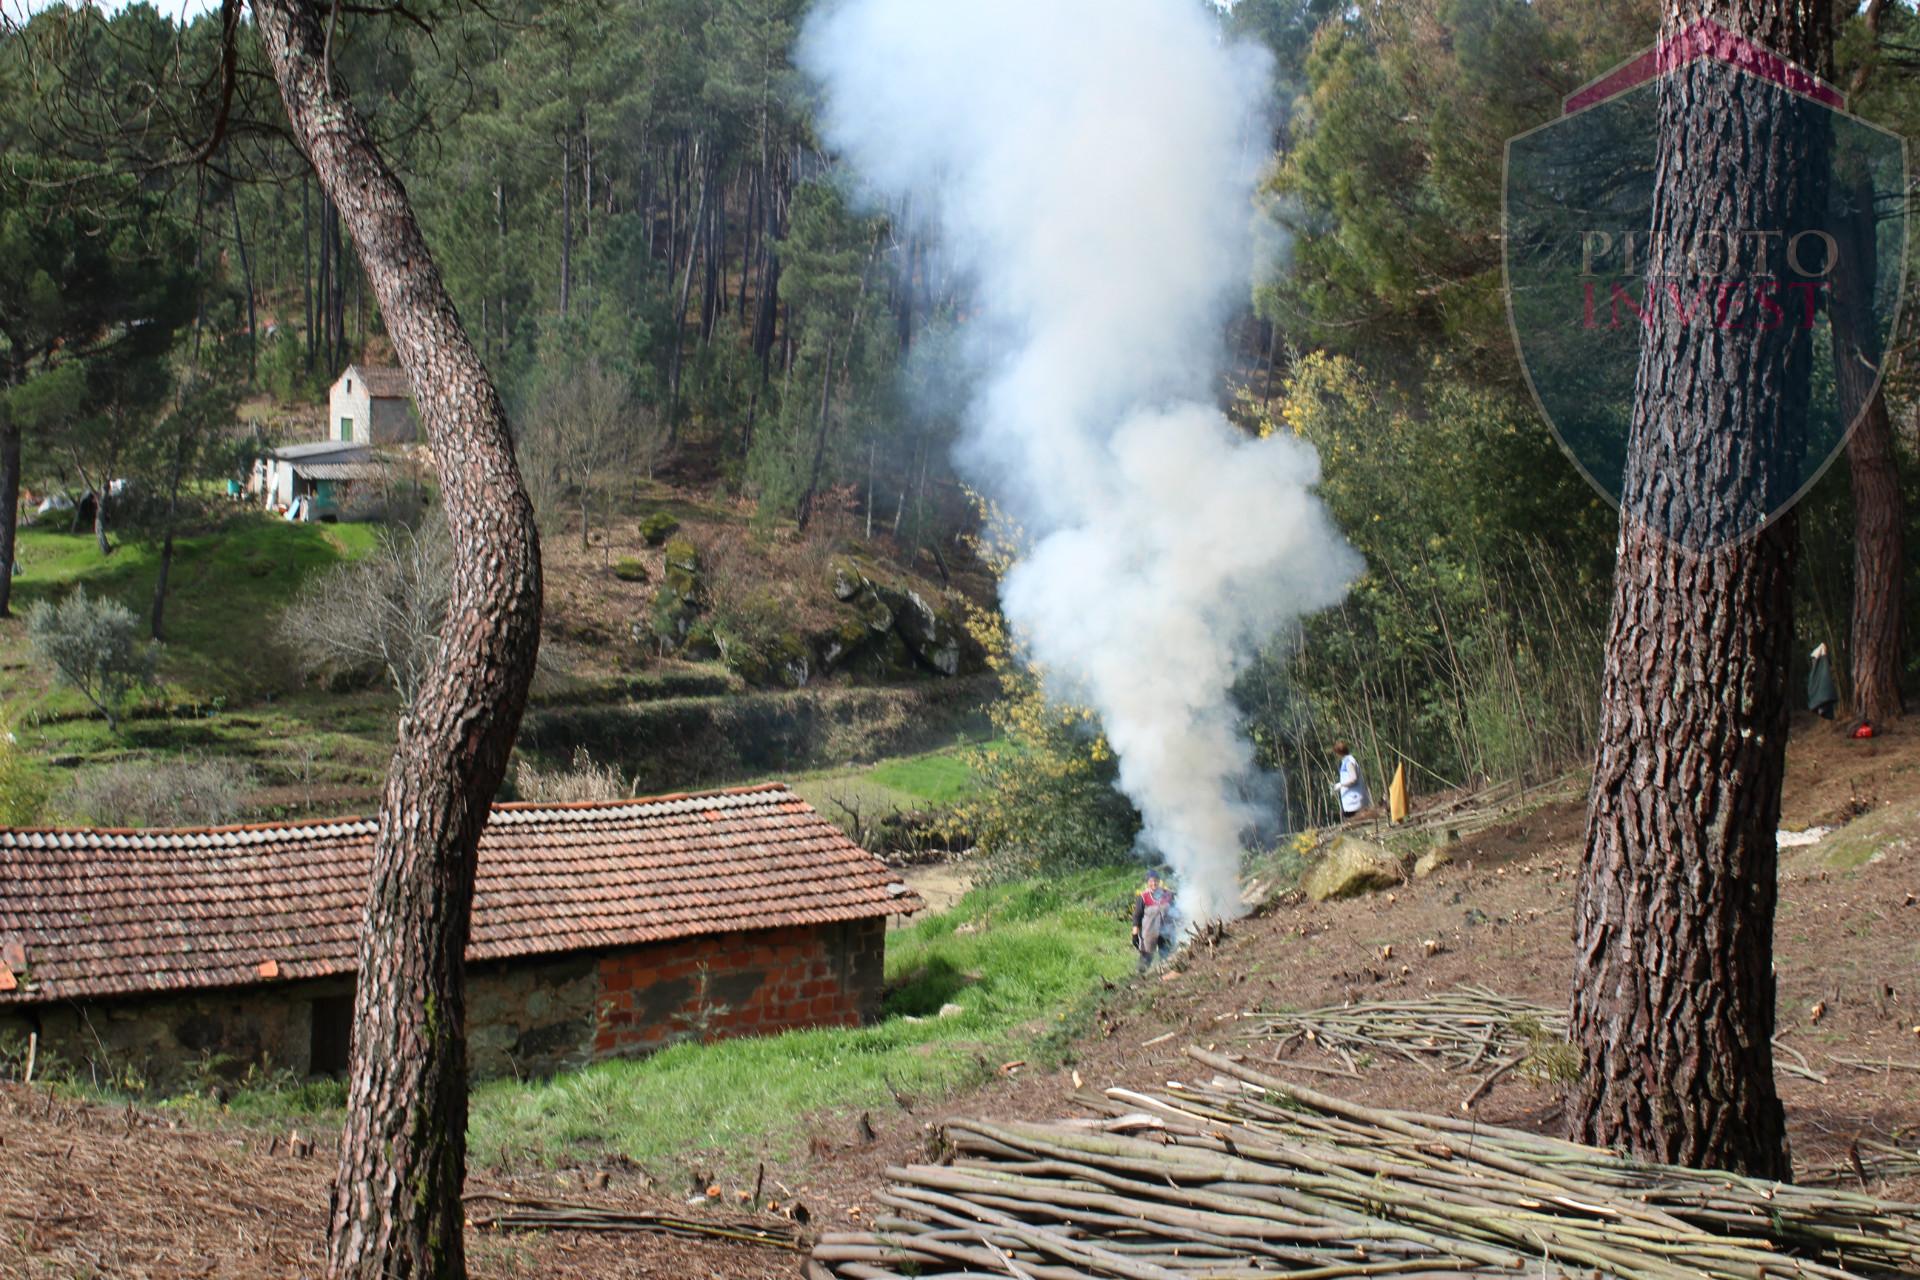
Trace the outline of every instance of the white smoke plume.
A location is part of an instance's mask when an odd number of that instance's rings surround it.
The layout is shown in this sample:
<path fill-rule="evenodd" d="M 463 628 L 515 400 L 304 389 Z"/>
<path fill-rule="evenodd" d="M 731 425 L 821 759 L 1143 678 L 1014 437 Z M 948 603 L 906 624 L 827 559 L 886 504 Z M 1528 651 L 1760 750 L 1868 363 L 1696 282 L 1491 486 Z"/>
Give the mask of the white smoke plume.
<path fill-rule="evenodd" d="M 960 465 L 1021 526 L 1032 543 L 1001 585 L 1004 615 L 1057 694 L 1093 708 L 1119 759 L 1119 784 L 1144 816 L 1143 843 L 1173 866 L 1184 917 L 1200 921 L 1237 915 L 1241 833 L 1264 818 L 1248 800 L 1255 765 L 1228 691 L 1257 644 L 1293 619 L 1337 601 L 1360 566 L 1309 489 L 1319 474 L 1313 449 L 1285 433 L 1254 441 L 1230 425 L 1214 402 L 1224 316 L 1248 286 L 1250 222 L 1267 67 L 1263 52 L 1222 42 L 1218 22 L 1193 0 L 829 0 L 803 31 L 801 66 L 823 90 L 823 137 L 872 193 L 930 208 L 945 252 L 970 281 L 968 335 L 977 367 Z"/>

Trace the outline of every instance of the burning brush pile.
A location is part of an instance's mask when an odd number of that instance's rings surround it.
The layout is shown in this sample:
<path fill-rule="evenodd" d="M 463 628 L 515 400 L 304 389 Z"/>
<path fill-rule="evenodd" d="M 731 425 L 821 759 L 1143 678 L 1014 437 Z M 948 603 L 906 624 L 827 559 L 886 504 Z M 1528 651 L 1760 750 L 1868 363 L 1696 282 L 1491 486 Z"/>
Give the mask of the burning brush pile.
<path fill-rule="evenodd" d="M 1116 1089 L 1083 1098 L 1096 1117 L 1055 1123 L 955 1121 L 946 1126 L 944 1163 L 891 1170 L 892 1187 L 879 1198 L 893 1211 L 865 1232 L 823 1235 L 808 1265 L 809 1280 L 1006 1276 L 1026 1280 L 1237 1280 L 1241 1278 L 1478 1275 L 1635 1278 L 1913 1276 L 1920 1273 L 1920 1207 L 1833 1189 L 1803 1188 L 1721 1173 L 1635 1163 L 1608 1151 L 1462 1120 L 1364 1107 L 1271 1078 L 1230 1058 L 1190 1048 L 1198 1065 L 1217 1073 L 1206 1084 L 1171 1084 L 1155 1095 Z"/>

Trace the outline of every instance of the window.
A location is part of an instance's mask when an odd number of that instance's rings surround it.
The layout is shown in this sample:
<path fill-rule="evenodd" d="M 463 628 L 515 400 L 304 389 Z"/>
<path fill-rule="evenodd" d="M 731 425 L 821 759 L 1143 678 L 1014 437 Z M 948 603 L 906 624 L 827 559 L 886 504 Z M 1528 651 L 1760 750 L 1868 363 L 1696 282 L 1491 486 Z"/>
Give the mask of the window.
<path fill-rule="evenodd" d="M 317 997 L 311 1002 L 311 1022 L 309 1060 L 309 1073 L 313 1075 L 340 1075 L 348 1070 L 352 1031 L 353 997 L 351 992 L 341 995 Z"/>
<path fill-rule="evenodd" d="M 347 377 L 345 380 L 345 391 L 349 394 L 351 394 L 353 390 L 353 385 L 351 377 Z"/>
<path fill-rule="evenodd" d="M 351 442 L 353 438 L 353 418 L 343 416 L 340 420 L 340 440 L 344 442 Z"/>

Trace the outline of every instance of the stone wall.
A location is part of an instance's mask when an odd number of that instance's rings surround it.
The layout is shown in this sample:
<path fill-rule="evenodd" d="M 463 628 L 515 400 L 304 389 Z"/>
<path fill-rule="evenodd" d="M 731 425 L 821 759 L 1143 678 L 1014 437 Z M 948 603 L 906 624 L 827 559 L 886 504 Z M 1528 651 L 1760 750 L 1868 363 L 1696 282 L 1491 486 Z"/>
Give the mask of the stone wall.
<path fill-rule="evenodd" d="M 0 1011 L 0 1035 L 39 1034 L 37 1074 L 69 1073 L 76 1079 L 129 1090 L 176 1090 L 210 1077 L 234 1078 L 252 1064 L 307 1076 L 311 1060 L 314 1001 L 351 996 L 351 980 L 329 979 L 163 997 L 105 999 Z"/>
<path fill-rule="evenodd" d="M 595 955 L 579 954 L 559 958 L 494 962 L 468 967 L 468 1052 L 470 1069 L 476 1078 L 542 1076 L 585 1064 L 592 1052 L 598 984 Z"/>
<path fill-rule="evenodd" d="M 478 964 L 469 969 L 469 1062 L 475 1078 L 545 1076 L 605 1056 L 639 1056 L 678 1041 L 770 1033 L 799 1027 L 859 1025 L 878 1016 L 884 981 L 884 919 L 712 935 L 603 953 Z M 344 1060 L 344 1044 L 327 1044 L 330 1019 L 353 994 L 351 978 L 256 985 L 180 996 L 117 998 L 0 1011 L 0 1036 L 39 1033 L 42 1073 L 63 1068 L 82 1080 L 133 1090 L 175 1091 L 214 1075 L 233 1079 L 255 1064 L 305 1077 L 332 1058 Z"/>

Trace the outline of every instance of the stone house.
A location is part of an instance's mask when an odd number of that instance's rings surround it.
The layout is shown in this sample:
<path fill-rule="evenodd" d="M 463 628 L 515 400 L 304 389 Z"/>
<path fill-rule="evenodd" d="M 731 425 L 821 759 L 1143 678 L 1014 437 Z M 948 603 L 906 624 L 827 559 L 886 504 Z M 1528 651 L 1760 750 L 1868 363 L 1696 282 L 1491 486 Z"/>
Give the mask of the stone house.
<path fill-rule="evenodd" d="M 896 875 L 780 784 L 708 793 L 577 805 L 497 804 L 481 840 L 469 960 L 469 1065 L 477 1076 L 544 1074 L 604 1057 L 644 1054 L 674 1041 L 863 1023 L 879 1014 L 887 918 L 923 905 Z M 302 1076 L 336 1074 L 347 1068 L 358 927 L 376 823 L 364 818 L 304 823 L 152 831 L 0 830 L 0 1038 L 36 1036 L 40 1060 L 160 1088 L 211 1067 L 230 1075 L 255 1062 Z"/>
<path fill-rule="evenodd" d="M 404 372 L 398 368 L 348 365 L 329 391 L 328 439 L 338 443 L 382 446 L 410 442 L 417 437 L 417 419 L 412 401 L 410 383 Z"/>

